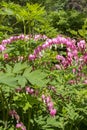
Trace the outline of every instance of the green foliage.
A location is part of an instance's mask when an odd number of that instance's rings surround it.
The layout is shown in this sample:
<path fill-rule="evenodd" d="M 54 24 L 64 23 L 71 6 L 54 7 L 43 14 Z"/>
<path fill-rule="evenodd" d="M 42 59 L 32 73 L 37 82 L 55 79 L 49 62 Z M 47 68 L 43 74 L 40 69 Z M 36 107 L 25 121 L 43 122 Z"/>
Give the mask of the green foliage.
<path fill-rule="evenodd" d="M 57 32 L 56 33 L 56 29 L 55 29 L 51 26 L 50 21 L 47 15 L 47 13 L 44 6 L 41 6 L 41 4 L 36 4 L 38 3 L 34 4 L 26 3 L 26 5 L 24 6 L 18 5 L 20 4 L 15 4 L 11 2 L 9 4 L 5 2 L 2 2 L 1 4 L 1 8 L 0 11 L 2 22 L 1 21 L 2 26 L 1 24 L 1 29 L 5 30 L 6 32 L 11 34 L 14 33 L 19 33 L 23 32 L 25 34 L 32 34 L 34 35 L 36 33 L 46 34 L 46 35 L 51 37 L 56 36 Z M 3 23 L 3 18 L 5 22 L 6 20 L 6 22 Z"/>
<path fill-rule="evenodd" d="M 75 36 L 80 37 L 78 33 L 78 30 L 81 29 L 84 23 L 85 17 L 85 15 L 81 13 L 74 10 L 70 11 L 67 11 L 61 10 L 60 11 L 56 12 L 58 11 L 54 12 L 52 12 L 50 18 L 51 16 L 51 22 L 53 26 L 53 27 L 57 28 L 58 32 L 66 35 L 73 36 L 74 37 Z"/>
<path fill-rule="evenodd" d="M 46 86 L 46 85 L 48 82 L 47 78 L 45 81 L 45 79 L 47 76 L 48 75 L 44 72 L 40 70 L 39 69 L 34 71 L 29 74 L 30 69 L 26 69 L 24 72 L 23 76 L 25 76 L 28 81 L 34 86 L 38 86 L 41 87 Z"/>
<path fill-rule="evenodd" d="M 78 32 L 80 36 L 86 39 L 87 39 L 87 17 L 84 21 L 84 23 L 81 30 L 80 28 L 78 31 Z"/>
<path fill-rule="evenodd" d="M 9 89 L 14 90 L 14 88 L 17 88 L 19 86 L 24 87 L 29 83 L 32 85 L 38 87 L 36 88 L 40 88 L 42 87 L 47 85 L 45 84 L 47 84 L 49 80 L 45 79 L 47 76 L 47 74 L 39 69 L 34 71 L 31 71 L 31 67 L 29 66 L 28 65 L 26 62 L 22 63 L 18 62 L 20 63 L 16 63 L 12 68 L 11 66 L 7 64 L 6 66 L 5 73 L 4 72 L 0 73 L 0 83 L 3 84 L 8 85 Z M 3 88 L 4 90 L 4 85 Z"/>

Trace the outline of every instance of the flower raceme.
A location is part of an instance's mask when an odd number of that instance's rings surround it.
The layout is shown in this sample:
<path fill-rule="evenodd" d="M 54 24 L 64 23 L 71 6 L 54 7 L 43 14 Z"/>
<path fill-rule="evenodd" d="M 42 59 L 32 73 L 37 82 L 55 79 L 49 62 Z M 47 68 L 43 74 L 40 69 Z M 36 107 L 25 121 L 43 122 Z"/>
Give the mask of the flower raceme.
<path fill-rule="evenodd" d="M 10 110 L 9 113 L 10 116 L 12 116 L 12 118 L 15 118 L 17 123 L 16 126 L 17 129 L 21 128 L 19 129 L 23 130 L 26 130 L 26 128 L 22 122 L 20 122 L 20 118 L 18 114 L 15 110 Z"/>
<path fill-rule="evenodd" d="M 49 49 L 53 46 L 51 45 L 59 45 L 64 44 L 62 45 L 66 46 L 66 56 L 58 55 L 57 54 L 56 58 L 60 64 L 59 65 L 58 67 L 58 63 L 56 67 L 56 68 L 61 69 L 61 65 L 60 67 L 61 64 L 63 68 L 67 68 L 68 66 L 73 65 L 73 61 L 77 62 L 78 65 L 78 61 L 82 58 L 82 61 L 87 62 L 86 57 L 87 57 L 86 54 L 87 56 L 86 49 L 86 44 L 85 40 L 82 40 L 76 43 L 76 40 L 68 38 L 65 38 L 61 36 L 58 36 L 58 37 L 51 39 L 46 39 L 46 42 L 43 44 L 37 47 L 34 51 L 34 53 L 29 55 L 29 61 L 31 61 L 35 60 L 35 59 L 43 56 L 42 52 L 46 50 L 48 47 Z M 79 54 L 80 52 L 82 53 L 79 57 Z M 82 52 L 85 52 L 83 54 Z"/>
<path fill-rule="evenodd" d="M 85 40 L 82 40 L 77 43 L 78 49 L 79 50 L 82 52 L 86 49 L 86 44 Z"/>
<path fill-rule="evenodd" d="M 53 118 L 55 116 L 57 112 L 55 108 L 54 109 L 54 105 L 52 101 L 50 96 L 45 96 L 43 93 L 42 95 L 42 100 L 46 106 L 48 111 L 49 111 L 50 114 Z"/>
<path fill-rule="evenodd" d="M 47 48 L 50 49 L 51 49 L 52 45 L 57 45 L 55 46 L 63 44 L 65 47 L 66 45 L 66 56 L 57 55 L 56 58 L 60 64 L 61 65 L 65 68 L 69 66 L 73 63 L 73 60 L 76 60 L 76 62 L 80 59 L 82 58 L 82 60 L 85 64 L 87 61 L 87 60 L 86 56 L 87 58 L 86 54 L 87 56 L 86 49 L 86 44 L 85 40 L 81 40 L 78 42 L 76 42 L 76 40 L 68 38 L 66 38 L 62 36 L 60 36 L 60 35 L 55 38 L 51 39 L 50 40 L 47 36 L 43 35 L 39 35 L 41 34 L 33 36 L 31 35 L 24 35 L 22 34 L 18 36 L 12 36 L 8 39 L 2 40 L 0 47 L 0 51 L 3 52 L 5 49 L 6 51 L 6 45 L 12 43 L 14 41 L 20 40 L 24 40 L 26 41 L 30 39 L 32 39 L 36 41 L 41 39 L 42 40 L 46 40 L 43 44 L 38 46 L 34 51 L 33 54 L 29 54 L 28 59 L 29 61 L 33 61 L 37 58 L 39 58 L 43 56 L 45 51 Z M 5 54 L 4 57 L 4 59 L 7 59 L 8 58 L 8 54 Z M 19 57 L 18 58 L 19 61 L 24 59 L 21 56 Z M 79 52 L 83 53 L 82 54 L 82 57 L 80 56 L 79 58 Z M 55 67 L 58 68 L 58 65 Z M 61 68 L 60 66 L 59 68 Z"/>
<path fill-rule="evenodd" d="M 47 39 L 47 36 L 45 35 L 39 35 L 41 34 L 33 36 L 31 35 L 24 35 L 22 34 L 18 36 L 11 36 L 10 38 L 3 40 L 2 41 L 0 47 L 0 52 L 4 52 L 2 51 L 6 50 L 6 45 L 9 44 L 10 44 L 15 41 L 20 40 L 28 41 L 28 40 L 32 39 L 36 41 L 39 40 L 43 40 Z M 30 60 L 34 60 L 36 58 L 35 55 L 31 55 L 33 54 L 29 55 L 28 59 Z M 23 56 L 19 56 L 21 57 L 18 57 L 18 61 L 22 61 L 23 60 Z M 5 55 L 3 56 L 5 60 L 6 59 L 9 58 Z M 40 51 L 38 47 L 37 53 L 39 51 Z"/>
<path fill-rule="evenodd" d="M 47 36 L 43 35 L 39 35 L 41 34 L 33 36 L 31 35 L 26 35 L 22 34 L 18 36 L 11 36 L 10 38 L 3 40 L 2 39 L 1 45 L 5 45 L 6 46 L 8 44 L 12 43 L 14 41 L 21 40 L 25 40 L 25 41 L 30 39 L 34 39 L 36 41 L 42 39 L 43 40 L 47 39 Z"/>
<path fill-rule="evenodd" d="M 61 36 L 56 37 L 58 38 L 48 39 L 47 39 L 45 43 L 40 46 L 37 47 L 34 51 L 33 56 L 37 58 L 41 51 L 47 49 L 45 48 L 50 48 L 51 46 L 56 44 L 57 45 L 63 44 L 66 45 L 67 48 L 67 52 L 71 52 L 72 54 L 73 50 L 76 52 L 77 52 L 77 48 L 75 44 L 76 41 L 74 40 L 70 40 L 72 39 L 65 38 Z M 73 54 L 74 56 L 77 54 Z M 30 53 L 30 55 L 31 55 L 31 54 Z M 30 59 L 29 58 L 29 60 L 30 60 Z"/>
<path fill-rule="evenodd" d="M 56 113 L 56 109 L 52 109 L 50 110 L 50 114 L 53 118 L 54 117 Z"/>
<path fill-rule="evenodd" d="M 16 124 L 16 128 L 19 129 L 20 128 L 22 130 L 26 130 L 26 128 L 22 122 Z"/>

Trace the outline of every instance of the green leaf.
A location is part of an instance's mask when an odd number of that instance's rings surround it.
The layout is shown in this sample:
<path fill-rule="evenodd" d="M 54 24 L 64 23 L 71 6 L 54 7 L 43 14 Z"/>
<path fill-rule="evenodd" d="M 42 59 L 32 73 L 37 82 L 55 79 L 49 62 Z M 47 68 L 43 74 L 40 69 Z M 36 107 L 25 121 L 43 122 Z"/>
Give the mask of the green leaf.
<path fill-rule="evenodd" d="M 27 68 L 27 64 L 25 63 L 18 62 L 20 63 L 16 63 L 13 69 L 13 73 L 18 73 L 22 70 L 26 68 Z"/>
<path fill-rule="evenodd" d="M 12 67 L 8 64 L 6 64 L 6 71 L 7 73 L 11 73 L 12 71 Z"/>
<path fill-rule="evenodd" d="M 47 120 L 47 125 L 50 126 L 56 127 L 59 128 L 63 128 L 63 122 L 61 121 L 57 121 L 56 118 L 51 118 L 50 116 Z"/>
<path fill-rule="evenodd" d="M 5 49 L 4 53 L 8 53 L 14 50 L 16 48 L 14 47 L 9 47 L 11 48 L 6 48 L 6 51 Z"/>
<path fill-rule="evenodd" d="M 0 30 L 2 31 L 6 31 L 13 32 L 13 29 L 11 27 L 0 25 Z"/>
<path fill-rule="evenodd" d="M 18 85 L 17 81 L 13 75 L 11 74 L 5 73 L 1 73 L 0 76 L 0 83 L 5 84 L 12 87 L 17 87 Z"/>
<path fill-rule="evenodd" d="M 45 85 L 49 82 L 47 81 L 49 80 L 45 79 L 47 75 L 46 73 L 41 71 L 42 70 L 36 70 L 30 73 L 27 73 L 26 71 L 26 76 L 24 72 L 24 75 L 29 82 L 33 85 L 40 86 L 40 87 L 47 86 Z"/>
<path fill-rule="evenodd" d="M 33 68 L 29 66 L 29 68 L 26 68 L 24 71 L 23 76 L 27 77 L 31 71 L 32 69 Z"/>
<path fill-rule="evenodd" d="M 15 78 L 18 80 L 18 84 L 22 87 L 26 87 L 25 86 L 27 82 L 26 78 L 20 75 Z"/>
<path fill-rule="evenodd" d="M 26 111 L 30 108 L 32 108 L 32 107 L 29 102 L 26 102 L 24 107 L 23 108 L 24 111 Z"/>
<path fill-rule="evenodd" d="M 4 13 L 8 15 L 14 15 L 14 11 L 13 13 L 12 9 L 8 8 L 9 9 L 5 8 L 4 9 Z"/>

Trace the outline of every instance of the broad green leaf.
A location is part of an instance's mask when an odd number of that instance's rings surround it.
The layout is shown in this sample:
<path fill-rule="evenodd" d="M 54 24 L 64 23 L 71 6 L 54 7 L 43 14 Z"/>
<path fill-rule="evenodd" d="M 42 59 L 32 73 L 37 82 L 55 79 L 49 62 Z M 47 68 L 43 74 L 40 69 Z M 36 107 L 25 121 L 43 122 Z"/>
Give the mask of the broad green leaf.
<path fill-rule="evenodd" d="M 27 68 L 27 64 L 25 63 L 18 62 L 20 63 L 16 63 L 13 69 L 13 73 L 18 73 L 22 70 L 26 68 Z"/>
<path fill-rule="evenodd" d="M 6 64 L 6 71 L 7 73 L 11 73 L 12 71 L 12 67 L 8 64 Z"/>
<path fill-rule="evenodd" d="M 29 82 L 33 85 L 40 86 L 40 87 L 47 86 L 45 85 L 49 82 L 47 81 L 49 80 L 45 79 L 47 75 L 46 73 L 41 71 L 42 70 L 36 70 L 30 73 L 26 73 L 26 76 L 24 73 L 24 75 Z"/>
<path fill-rule="evenodd" d="M 1 73 L 0 76 L 0 82 L 1 84 L 5 84 L 12 87 L 17 87 L 18 86 L 17 81 L 13 75 L 11 74 L 5 73 Z"/>
<path fill-rule="evenodd" d="M 29 66 L 29 67 L 24 70 L 23 76 L 27 77 L 31 71 L 32 69 L 33 68 Z"/>
<path fill-rule="evenodd" d="M 25 86 L 27 82 L 26 78 L 22 76 L 17 76 L 16 79 L 18 80 L 18 84 L 22 87 L 26 87 Z"/>

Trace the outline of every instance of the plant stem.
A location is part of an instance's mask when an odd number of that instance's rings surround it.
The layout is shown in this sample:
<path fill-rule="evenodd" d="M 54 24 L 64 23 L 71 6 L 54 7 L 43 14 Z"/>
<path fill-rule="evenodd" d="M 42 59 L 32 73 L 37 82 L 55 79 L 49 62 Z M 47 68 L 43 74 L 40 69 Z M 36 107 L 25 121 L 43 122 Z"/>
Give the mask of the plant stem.
<path fill-rule="evenodd" d="M 27 130 L 30 130 L 30 125 L 31 113 L 31 109 L 29 109 L 28 114 L 28 126 Z"/>
<path fill-rule="evenodd" d="M 3 120 L 4 122 L 5 120 L 5 113 L 4 104 L 3 93 L 1 89 L 1 96 L 2 108 Z"/>
<path fill-rule="evenodd" d="M 24 34 L 26 34 L 26 26 L 25 21 L 23 21 L 24 29 Z"/>

